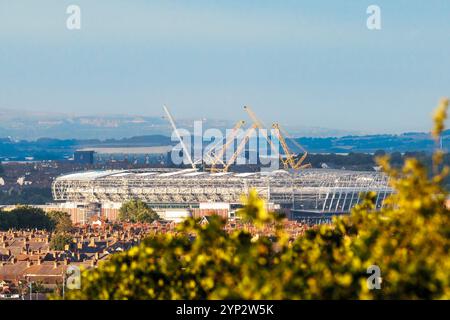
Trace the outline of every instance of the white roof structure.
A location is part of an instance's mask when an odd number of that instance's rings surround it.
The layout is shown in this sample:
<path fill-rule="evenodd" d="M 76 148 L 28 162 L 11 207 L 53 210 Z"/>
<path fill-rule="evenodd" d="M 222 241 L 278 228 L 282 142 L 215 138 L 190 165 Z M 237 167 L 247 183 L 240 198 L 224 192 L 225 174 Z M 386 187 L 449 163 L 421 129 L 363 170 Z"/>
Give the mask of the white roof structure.
<path fill-rule="evenodd" d="M 107 170 L 105 171 L 89 171 L 81 172 L 65 175 L 64 178 L 66 180 L 78 181 L 81 180 L 85 181 L 89 181 L 108 176 L 113 175 L 122 174 L 120 173 L 124 173 L 127 171 L 113 170 Z"/>
<path fill-rule="evenodd" d="M 378 172 L 365 172 L 327 169 L 307 169 L 294 173 L 283 170 L 278 170 L 270 172 L 220 173 L 201 172 L 194 169 L 175 170 L 148 169 L 132 170 L 97 171 L 77 173 L 58 177 L 54 182 L 52 188 L 54 201 L 82 202 L 123 202 L 134 198 L 138 198 L 149 203 L 177 203 L 182 204 L 210 202 L 240 203 L 240 196 L 254 188 L 259 194 L 270 202 L 301 210 L 311 210 L 341 212 L 347 210 L 360 201 L 360 194 L 369 191 L 375 191 L 379 196 L 377 200 L 377 206 L 381 206 L 383 199 L 392 192 L 385 174 Z"/>

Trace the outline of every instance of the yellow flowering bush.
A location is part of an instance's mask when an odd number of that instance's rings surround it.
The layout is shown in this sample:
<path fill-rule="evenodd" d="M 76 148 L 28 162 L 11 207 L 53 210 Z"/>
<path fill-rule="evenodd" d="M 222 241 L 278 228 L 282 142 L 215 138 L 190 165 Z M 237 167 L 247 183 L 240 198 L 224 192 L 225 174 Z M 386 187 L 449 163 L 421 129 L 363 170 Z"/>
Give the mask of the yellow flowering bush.
<path fill-rule="evenodd" d="M 388 198 L 382 210 L 375 210 L 374 201 L 376 195 L 372 193 L 367 194 L 364 201 L 353 209 L 349 216 L 335 218 L 332 224 L 311 229 L 296 239 L 289 239 L 280 227 L 276 229 L 274 237 L 264 237 L 252 238 L 248 232 L 240 230 L 228 233 L 224 229 L 224 222 L 218 217 L 211 217 L 209 224 L 201 224 L 191 218 L 181 225 L 178 236 L 163 234 L 147 239 L 139 245 L 125 252 L 113 255 L 110 261 L 104 263 L 94 270 L 87 270 L 82 273 L 82 289 L 68 292 L 66 297 L 70 299 L 450 299 L 450 230 L 449 211 L 445 206 L 447 193 L 441 184 L 449 169 L 441 166 L 442 152 L 436 152 L 434 159 L 434 171 L 431 178 L 423 166 L 415 159 L 408 159 L 401 171 L 390 167 L 388 158 L 380 158 L 380 163 L 390 178 L 390 182 L 396 193 Z M 279 223 L 275 214 L 266 211 L 264 202 L 251 191 L 240 214 L 260 227 L 267 223 Z M 442 100 L 435 117 L 434 137 L 438 139 L 444 127 L 448 100 Z M 381 271 L 381 289 L 369 289 L 367 268 L 374 265 Z"/>

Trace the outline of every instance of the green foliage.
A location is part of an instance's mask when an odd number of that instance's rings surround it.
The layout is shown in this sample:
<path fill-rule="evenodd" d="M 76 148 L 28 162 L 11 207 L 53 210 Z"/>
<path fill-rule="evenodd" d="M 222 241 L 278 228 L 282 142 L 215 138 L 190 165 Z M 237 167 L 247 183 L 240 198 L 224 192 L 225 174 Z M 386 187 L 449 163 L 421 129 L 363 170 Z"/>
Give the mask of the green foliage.
<path fill-rule="evenodd" d="M 48 213 L 48 217 L 52 220 L 55 226 L 54 228 L 57 233 L 70 233 L 73 229 L 73 225 L 69 214 L 65 212 L 59 211 L 52 211 Z"/>
<path fill-rule="evenodd" d="M 54 222 L 46 215 L 44 211 L 40 209 L 27 206 L 20 206 L 8 212 L 0 211 L 0 230 L 17 229 L 39 229 L 52 230 L 54 227 Z"/>
<path fill-rule="evenodd" d="M 19 206 L 10 211 L 0 211 L 0 230 L 17 229 L 37 229 L 67 233 L 71 232 L 73 226 L 70 217 L 67 213 L 56 211 L 51 212 L 47 214 L 41 209 L 28 206 Z"/>
<path fill-rule="evenodd" d="M 350 216 L 335 218 L 333 224 L 307 230 L 305 235 L 291 241 L 281 228 L 276 229 L 275 240 L 264 237 L 252 238 L 248 232 L 239 230 L 229 233 L 224 232 L 224 223 L 219 217 L 212 217 L 209 224 L 202 225 L 192 219 L 185 221 L 179 229 L 177 235 L 163 234 L 147 239 L 139 245 L 125 252 L 117 254 L 94 270 L 82 272 L 82 290 L 73 290 L 66 295 L 70 299 L 450 299 L 450 211 L 444 206 L 447 194 L 441 183 L 450 170 L 442 165 L 442 154 L 437 151 L 433 158 L 434 173 L 430 176 L 425 167 L 413 158 L 407 160 L 401 170 L 390 167 L 388 157 L 382 157 L 379 162 L 390 176 L 390 182 L 395 191 L 381 210 L 376 211 L 374 205 L 375 193 L 367 194 L 364 201 L 353 209 Z M 266 212 L 264 202 L 251 192 L 240 215 L 262 227 L 265 223 L 276 223 L 274 215 Z M 382 284 L 379 290 L 369 290 L 367 268 L 376 264 L 381 270 Z M 442 131 L 447 101 L 443 101 L 435 120 L 436 124 L 433 134 L 436 140 Z"/>
<path fill-rule="evenodd" d="M 32 292 L 35 293 L 43 293 L 48 291 L 44 285 L 45 284 L 41 281 L 36 281 L 38 282 L 33 282 L 32 287 Z"/>
<path fill-rule="evenodd" d="M 137 223 L 135 222 L 145 222 L 150 223 L 155 220 L 160 219 L 156 212 L 152 209 L 144 202 L 138 199 L 139 200 L 131 200 L 123 204 L 119 212 L 119 220 L 122 221 Z"/>
<path fill-rule="evenodd" d="M 73 238 L 70 234 L 59 232 L 54 234 L 53 233 L 50 243 L 50 249 L 55 250 L 61 251 L 65 250 L 65 246 L 71 244 L 73 240 Z"/>
<path fill-rule="evenodd" d="M 266 208 L 266 203 L 263 199 L 259 198 L 257 193 L 255 190 L 251 190 L 247 196 L 242 196 L 241 200 L 244 205 L 242 209 L 238 210 L 237 214 L 244 222 L 253 223 L 258 227 L 262 227 L 268 223 L 280 220 L 281 216 L 272 212 L 268 212 Z"/>

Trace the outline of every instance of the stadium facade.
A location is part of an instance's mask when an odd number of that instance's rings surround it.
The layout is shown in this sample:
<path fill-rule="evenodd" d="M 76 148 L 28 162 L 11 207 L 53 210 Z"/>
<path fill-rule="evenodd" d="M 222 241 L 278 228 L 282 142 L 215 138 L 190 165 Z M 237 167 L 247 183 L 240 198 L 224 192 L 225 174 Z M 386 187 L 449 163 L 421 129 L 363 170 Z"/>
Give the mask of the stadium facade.
<path fill-rule="evenodd" d="M 388 184 L 387 176 L 379 172 L 366 172 L 324 169 L 306 169 L 295 173 L 279 170 L 268 172 L 252 172 L 240 173 L 226 172 L 214 173 L 199 171 L 192 169 L 179 170 L 162 169 L 91 171 L 60 176 L 53 181 L 52 191 L 54 200 L 59 203 L 59 209 L 64 209 L 70 213 L 74 221 L 83 223 L 93 216 L 101 216 L 110 220 L 117 220 L 118 210 L 123 202 L 132 199 L 140 199 L 147 203 L 165 219 L 178 221 L 188 216 L 202 216 L 215 213 L 229 218 L 234 216 L 241 203 L 241 196 L 254 188 L 261 197 L 265 198 L 270 209 L 286 213 L 291 218 L 307 215 L 314 216 L 341 214 L 349 212 L 353 206 L 361 201 L 361 193 L 372 191 L 377 193 L 376 204 L 377 208 L 381 207 L 384 200 L 392 191 Z"/>

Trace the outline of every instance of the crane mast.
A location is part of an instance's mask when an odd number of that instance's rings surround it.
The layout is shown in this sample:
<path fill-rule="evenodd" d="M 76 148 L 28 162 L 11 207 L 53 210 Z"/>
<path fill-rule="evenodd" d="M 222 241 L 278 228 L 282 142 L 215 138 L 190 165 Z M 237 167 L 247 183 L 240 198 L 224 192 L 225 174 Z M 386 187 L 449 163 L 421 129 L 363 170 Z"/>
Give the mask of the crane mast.
<path fill-rule="evenodd" d="M 245 121 L 241 120 L 233 127 L 232 131 L 229 136 L 226 137 L 226 141 L 213 160 L 211 166 L 211 172 L 217 172 L 216 165 L 219 160 L 224 166 L 226 165 L 222 160 L 224 155 L 226 151 L 232 143 L 234 143 L 235 138 L 239 129 L 245 124 Z"/>
<path fill-rule="evenodd" d="M 294 156 L 289 149 L 287 145 L 286 141 L 280 131 L 280 127 L 278 123 L 274 123 L 272 126 L 278 139 L 280 142 L 285 154 L 286 158 L 286 160 L 284 160 L 280 154 L 280 158 L 282 162 L 285 169 L 289 169 L 289 165 L 293 169 L 295 165 L 294 159 L 293 161 Z"/>
<path fill-rule="evenodd" d="M 262 134 L 271 147 L 273 151 L 277 154 L 279 153 L 279 151 L 273 143 L 269 136 L 267 134 L 265 129 L 266 129 L 265 125 L 258 119 L 256 115 L 253 111 L 249 106 L 244 106 L 244 109 L 248 114 L 252 120 L 254 124 L 255 124 L 257 129 L 260 129 L 261 134 Z"/>
<path fill-rule="evenodd" d="M 309 168 L 312 166 L 309 163 L 304 165 L 303 164 L 308 154 L 308 153 L 302 146 L 289 136 L 289 134 L 281 128 L 280 129 L 280 130 L 294 145 L 302 151 L 303 151 L 303 156 L 294 164 L 293 169 L 297 170 L 305 168 Z M 295 161 L 294 159 L 293 157 L 293 161 Z"/>
<path fill-rule="evenodd" d="M 223 172 L 227 172 L 230 166 L 232 165 L 239 155 L 243 150 L 252 133 L 256 130 L 257 126 L 256 124 L 253 124 L 251 128 L 247 130 L 247 132 L 244 137 L 243 139 L 237 148 L 236 152 L 233 155 L 229 160 L 223 169 Z"/>
<path fill-rule="evenodd" d="M 284 168 L 287 169 L 292 169 L 296 170 L 304 168 L 311 167 L 311 164 L 302 165 L 307 156 L 307 151 L 299 144 L 294 140 L 290 138 L 288 134 L 284 131 L 282 135 L 282 129 L 278 123 L 274 123 L 272 127 L 274 130 L 278 140 L 279 140 L 285 154 L 286 158 L 285 160 L 280 153 L 279 156 Z M 295 155 L 291 152 L 283 135 L 284 133 L 298 148 L 304 152 L 303 156 L 295 163 Z M 264 124 L 258 118 L 251 108 L 247 106 L 244 106 L 244 109 L 248 114 L 258 129 L 264 129 L 266 128 Z M 271 147 L 274 152 L 279 154 L 279 152 L 273 142 L 264 130 L 261 130 L 261 132 Z"/>
<path fill-rule="evenodd" d="M 179 133 L 174 120 L 166 105 L 163 105 L 163 108 L 175 133 L 182 147 L 184 156 L 188 159 L 188 161 L 191 165 L 193 169 L 197 169 L 196 166 L 192 160 L 190 152 L 188 151 L 186 146 L 184 142 Z"/>
<path fill-rule="evenodd" d="M 279 150 L 268 135 L 266 131 L 266 127 L 249 106 L 244 106 L 244 110 L 246 111 L 253 122 L 252 126 L 247 131 L 243 139 L 239 144 L 236 151 L 228 161 L 224 162 L 223 157 L 226 151 L 234 141 L 237 135 L 238 130 L 245 124 L 245 121 L 241 120 L 236 123 L 231 132 L 226 138 L 225 144 L 220 149 L 217 154 L 212 155 L 212 153 L 220 142 L 216 143 L 205 155 L 211 160 L 210 172 L 216 172 L 220 171 L 227 172 L 229 168 L 236 160 L 239 155 L 243 150 L 249 139 L 256 129 L 260 129 L 263 136 L 268 143 L 273 151 L 278 154 L 283 166 L 286 170 L 291 169 L 297 170 L 310 167 L 310 164 L 303 164 L 307 156 L 307 151 L 284 131 L 283 131 L 278 123 L 273 123 L 272 127 L 278 140 L 279 140 L 285 155 L 286 159 L 280 154 Z M 179 133 L 173 117 L 165 104 L 163 107 L 177 138 L 180 142 L 184 155 L 194 170 L 197 170 L 196 163 L 192 160 L 191 155 Z M 292 153 L 289 148 L 284 135 L 304 153 L 300 159 L 296 161 L 296 154 Z M 219 170 L 216 166 L 218 162 L 221 162 L 224 166 L 222 170 Z"/>

